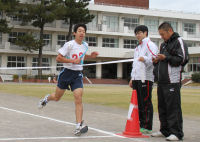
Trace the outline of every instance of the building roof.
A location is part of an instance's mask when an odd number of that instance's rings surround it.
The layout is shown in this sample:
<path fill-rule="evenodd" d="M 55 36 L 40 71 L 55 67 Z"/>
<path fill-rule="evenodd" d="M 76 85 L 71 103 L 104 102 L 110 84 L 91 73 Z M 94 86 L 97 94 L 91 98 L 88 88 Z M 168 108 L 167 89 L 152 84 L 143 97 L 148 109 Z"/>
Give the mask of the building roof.
<path fill-rule="evenodd" d="M 194 13 L 186 13 L 175 11 L 166 10 L 148 9 L 137 8 L 129 7 L 123 7 L 108 5 L 104 5 L 94 4 L 90 3 L 88 7 L 90 11 L 94 11 L 105 12 L 114 13 L 127 14 L 125 15 L 130 14 L 143 16 L 154 17 L 172 18 L 180 19 L 193 20 L 200 20 L 200 14 Z"/>

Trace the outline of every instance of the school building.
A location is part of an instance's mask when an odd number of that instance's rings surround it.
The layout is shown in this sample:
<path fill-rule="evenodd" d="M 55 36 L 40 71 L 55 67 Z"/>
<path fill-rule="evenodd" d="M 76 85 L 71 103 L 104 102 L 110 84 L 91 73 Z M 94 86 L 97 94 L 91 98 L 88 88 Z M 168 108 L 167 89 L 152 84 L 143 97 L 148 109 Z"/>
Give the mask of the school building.
<path fill-rule="evenodd" d="M 158 46 L 163 42 L 158 32 L 158 26 L 165 21 L 170 22 L 175 32 L 178 32 L 188 45 L 189 47 L 190 61 L 185 68 L 185 73 L 183 73 L 183 77 L 188 77 L 194 72 L 199 72 L 200 70 L 200 14 L 192 13 L 186 13 L 174 11 L 169 11 L 149 9 L 149 0 L 139 1 L 131 3 L 129 0 L 118 1 L 120 0 L 94 0 L 88 7 L 90 11 L 95 17 L 92 22 L 87 24 L 88 29 L 85 40 L 89 45 L 88 55 L 93 51 L 99 51 L 99 57 L 93 60 L 86 60 L 85 63 L 90 63 L 110 61 L 128 59 L 133 57 L 134 49 L 138 43 L 134 34 L 135 27 L 142 24 L 147 26 L 149 29 L 149 36 Z M 33 27 L 29 25 L 21 26 L 21 20 L 17 17 L 6 17 L 10 21 L 9 25 L 13 27 L 12 33 L 8 34 L 0 33 L 0 67 L 33 67 L 37 66 L 38 55 L 37 51 L 32 52 L 24 51 L 22 47 L 17 46 L 11 43 L 12 40 L 15 40 L 18 35 L 22 35 L 31 30 L 34 33 L 39 36 L 39 29 Z M 45 24 L 44 34 L 45 45 L 43 51 L 42 66 L 52 66 L 57 68 L 47 69 L 43 70 L 43 74 L 58 74 L 62 65 L 62 64 L 56 62 L 57 51 L 66 41 L 66 35 L 68 31 L 69 25 L 63 21 L 57 20 L 50 24 Z M 124 79 L 129 78 L 132 67 L 131 61 L 126 63 L 118 63 L 84 67 L 84 73 L 88 78 L 109 79 Z M 37 75 L 37 70 L 33 69 L 29 69 L 25 70 L 0 70 L 0 74 L 18 74 Z M 26 0 L 20 1 L 25 2 Z"/>

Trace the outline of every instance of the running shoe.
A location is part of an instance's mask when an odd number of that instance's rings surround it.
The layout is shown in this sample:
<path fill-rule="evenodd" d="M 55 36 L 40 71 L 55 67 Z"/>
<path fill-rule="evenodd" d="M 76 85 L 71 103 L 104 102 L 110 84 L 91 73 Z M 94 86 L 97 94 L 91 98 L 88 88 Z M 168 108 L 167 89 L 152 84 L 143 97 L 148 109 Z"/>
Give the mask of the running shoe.
<path fill-rule="evenodd" d="M 179 138 L 173 134 L 172 134 L 165 139 L 168 141 L 179 141 Z"/>
<path fill-rule="evenodd" d="M 83 122 L 85 121 L 82 121 L 79 128 L 76 128 L 74 132 L 74 135 L 79 136 L 84 133 L 88 132 L 88 126 L 84 125 Z"/>
<path fill-rule="evenodd" d="M 140 128 L 140 132 L 144 134 L 151 134 L 152 132 L 152 130 L 149 130 L 144 128 Z"/>
<path fill-rule="evenodd" d="M 164 135 L 159 131 L 157 132 L 155 132 L 150 135 L 153 137 L 164 137 Z"/>
<path fill-rule="evenodd" d="M 49 94 L 45 96 L 44 99 L 40 100 L 38 104 L 38 109 L 42 109 L 45 105 L 46 107 L 46 105 L 48 102 L 47 98 L 49 97 L 47 96 L 51 96 Z"/>

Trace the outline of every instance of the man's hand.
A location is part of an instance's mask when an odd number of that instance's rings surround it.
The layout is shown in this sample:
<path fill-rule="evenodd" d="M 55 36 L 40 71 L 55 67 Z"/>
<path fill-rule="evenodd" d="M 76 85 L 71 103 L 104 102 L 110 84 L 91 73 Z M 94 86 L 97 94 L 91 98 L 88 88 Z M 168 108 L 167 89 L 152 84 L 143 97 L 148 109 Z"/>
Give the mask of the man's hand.
<path fill-rule="evenodd" d="M 157 57 L 159 60 L 163 60 L 167 57 L 163 54 L 158 54 Z"/>
<path fill-rule="evenodd" d="M 129 81 L 129 85 L 132 89 L 132 80 Z"/>
<path fill-rule="evenodd" d="M 142 62 L 144 62 L 144 60 L 145 62 L 144 57 L 139 57 L 139 59 L 138 60 Z"/>
<path fill-rule="evenodd" d="M 93 52 L 92 52 L 90 56 L 93 58 L 96 58 L 99 54 L 99 53 L 95 51 Z"/>
<path fill-rule="evenodd" d="M 157 58 L 152 58 L 152 61 L 155 63 L 159 63 L 157 62 L 163 60 L 167 57 L 163 54 L 159 54 L 155 57 Z"/>
<path fill-rule="evenodd" d="M 152 62 L 154 63 L 158 63 L 159 59 L 156 57 L 157 58 L 152 58 Z"/>

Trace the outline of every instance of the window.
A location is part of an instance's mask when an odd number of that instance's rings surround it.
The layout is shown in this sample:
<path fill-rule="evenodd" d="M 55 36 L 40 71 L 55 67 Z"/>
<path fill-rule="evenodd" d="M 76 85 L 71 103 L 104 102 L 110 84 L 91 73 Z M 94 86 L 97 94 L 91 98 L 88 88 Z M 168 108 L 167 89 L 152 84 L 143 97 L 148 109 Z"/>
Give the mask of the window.
<path fill-rule="evenodd" d="M 44 44 L 47 45 L 51 45 L 51 35 L 49 34 L 44 34 L 43 36 Z"/>
<path fill-rule="evenodd" d="M 196 43 L 191 41 L 185 41 L 185 43 L 186 43 L 188 47 L 195 47 L 196 45 Z"/>
<path fill-rule="evenodd" d="M 95 14 L 95 16 L 90 23 L 87 24 L 88 30 L 97 31 L 98 31 L 97 24 L 97 16 Z"/>
<path fill-rule="evenodd" d="M 125 17 L 124 20 L 124 27 L 128 27 L 129 30 L 134 31 L 135 29 L 139 24 L 139 19 L 137 18 L 129 18 Z"/>
<path fill-rule="evenodd" d="M 22 21 L 21 18 L 20 18 L 17 16 L 12 15 L 11 18 L 12 22 L 13 21 L 21 22 Z"/>
<path fill-rule="evenodd" d="M 60 21 L 63 22 L 61 24 L 61 28 L 67 28 L 68 30 L 69 26 L 69 22 L 64 20 Z"/>
<path fill-rule="evenodd" d="M 42 67 L 49 67 L 50 66 L 50 62 L 49 58 L 42 58 Z M 38 67 L 38 58 L 34 57 L 32 60 L 32 67 Z M 42 69 L 45 70 L 50 70 L 50 68 L 44 68 L 46 69 Z M 33 68 L 33 70 L 34 70 L 34 69 Z"/>
<path fill-rule="evenodd" d="M 66 38 L 68 37 L 65 35 L 58 35 L 57 38 L 58 38 L 57 43 L 57 45 L 63 46 L 67 40 Z"/>
<path fill-rule="evenodd" d="M 109 47 L 114 48 L 118 48 L 118 39 L 110 38 L 103 38 L 102 47 Z"/>
<path fill-rule="evenodd" d="M 107 26 L 107 31 L 110 32 L 118 32 L 119 30 L 119 21 L 117 16 L 103 16 L 103 24 Z"/>
<path fill-rule="evenodd" d="M 124 39 L 124 48 L 133 49 L 137 46 L 138 42 L 137 40 Z"/>
<path fill-rule="evenodd" d="M 57 63 L 56 67 L 57 65 L 56 69 L 57 71 L 61 71 L 63 68 L 63 63 L 58 63 L 57 61 Z"/>
<path fill-rule="evenodd" d="M 12 43 L 14 43 L 19 35 L 20 38 L 20 36 L 24 36 L 26 34 L 23 32 L 11 32 L 9 35 L 9 40 L 8 41 Z"/>
<path fill-rule="evenodd" d="M 159 24 L 158 26 L 159 22 L 159 21 L 154 19 L 145 19 L 144 22 L 144 24 L 148 27 L 149 33 L 157 33 L 158 29 Z"/>
<path fill-rule="evenodd" d="M 89 36 L 85 37 L 85 39 L 89 46 L 91 46 L 96 47 L 97 45 L 97 37 L 96 37 Z"/>
<path fill-rule="evenodd" d="M 191 57 L 188 64 L 188 71 L 191 72 L 200 72 L 200 57 Z"/>
<path fill-rule="evenodd" d="M 25 67 L 26 64 L 25 57 L 21 56 L 8 56 L 7 61 L 7 67 Z"/>
<path fill-rule="evenodd" d="M 173 21 L 166 21 L 164 22 L 168 22 L 172 27 L 175 32 L 177 32 L 177 22 Z"/>
<path fill-rule="evenodd" d="M 195 34 L 196 32 L 196 24 L 192 23 L 184 23 L 183 26 L 184 29 L 183 30 L 187 32 L 189 34 Z"/>

